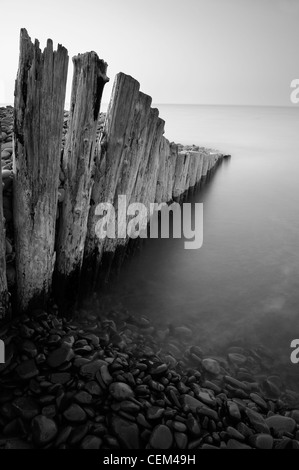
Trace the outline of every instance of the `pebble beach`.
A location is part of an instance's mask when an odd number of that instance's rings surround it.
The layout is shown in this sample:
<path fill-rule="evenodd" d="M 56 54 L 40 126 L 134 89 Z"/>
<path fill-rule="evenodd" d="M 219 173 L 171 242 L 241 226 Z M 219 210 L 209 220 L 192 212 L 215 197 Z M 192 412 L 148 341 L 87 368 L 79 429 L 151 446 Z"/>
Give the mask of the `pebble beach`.
<path fill-rule="evenodd" d="M 230 347 L 220 355 L 203 350 L 200 344 L 192 342 L 193 333 L 189 326 L 163 327 L 142 316 L 134 316 L 120 305 L 108 304 L 95 296 L 90 302 L 93 306 L 75 311 L 71 320 L 59 312 L 55 304 L 47 311 L 39 310 L 18 318 L 0 329 L 0 336 L 5 342 L 5 364 L 0 364 L 0 449 L 46 448 L 73 449 L 286 449 L 299 449 L 299 393 L 291 389 L 282 376 L 273 373 L 273 361 L 269 352 L 264 348 Z M 1 156 L 4 216 L 6 221 L 6 254 L 8 283 L 11 290 L 15 281 L 12 215 L 12 159 L 13 107 L 0 108 L 2 133 Z M 63 201 L 63 174 L 60 174 L 59 202 Z M 63 130 L 67 130 L 67 111 Z M 102 114 L 99 123 L 99 131 L 103 122 Z"/>

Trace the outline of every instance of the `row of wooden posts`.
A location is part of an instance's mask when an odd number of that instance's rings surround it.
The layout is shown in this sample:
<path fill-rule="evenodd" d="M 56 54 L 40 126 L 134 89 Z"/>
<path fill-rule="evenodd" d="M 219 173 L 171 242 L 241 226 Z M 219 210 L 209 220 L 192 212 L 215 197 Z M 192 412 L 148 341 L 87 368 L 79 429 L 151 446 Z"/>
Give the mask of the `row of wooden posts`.
<path fill-rule="evenodd" d="M 107 78 L 107 65 L 94 51 L 73 57 L 74 69 L 68 127 L 63 154 L 61 148 L 68 63 L 68 51 L 60 45 L 54 52 L 52 41 L 48 40 L 46 48 L 41 52 L 38 41 L 33 44 L 26 30 L 22 28 L 20 39 L 20 52 L 19 65 L 15 87 L 13 157 L 13 212 L 16 277 L 15 310 L 23 313 L 32 308 L 45 306 L 53 289 L 53 281 L 62 296 L 68 296 L 77 287 L 83 263 L 90 263 L 95 259 L 98 267 L 104 252 L 115 252 L 118 245 L 127 244 L 127 239 L 97 239 L 95 228 L 98 217 L 95 210 L 98 203 L 102 201 L 116 204 L 118 195 L 126 195 L 128 203 L 141 202 L 146 205 L 152 202 L 168 202 L 177 198 L 191 187 L 195 186 L 224 155 L 203 150 L 180 153 L 178 145 L 171 143 L 163 136 L 165 123 L 159 116 L 158 110 L 151 107 L 151 97 L 139 91 L 139 83 L 130 76 L 120 73 L 116 77 L 102 133 L 97 140 L 97 128 L 102 95 Z M 3 319 L 9 310 L 10 297 L 7 289 L 5 263 L 5 223 L 2 210 L 2 191 L 0 191 L 0 312 Z M 64 177 L 64 198 L 57 218 L 59 175 L 62 170 Z"/>

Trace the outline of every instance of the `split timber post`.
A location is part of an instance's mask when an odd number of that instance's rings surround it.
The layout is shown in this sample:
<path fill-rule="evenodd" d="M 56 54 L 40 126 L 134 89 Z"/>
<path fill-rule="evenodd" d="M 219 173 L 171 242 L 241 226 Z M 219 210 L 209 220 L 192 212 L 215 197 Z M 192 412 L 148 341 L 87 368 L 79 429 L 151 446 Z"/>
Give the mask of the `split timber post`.
<path fill-rule="evenodd" d="M 84 253 L 84 248 L 87 230 L 87 223 L 90 206 L 91 193 L 93 185 L 95 168 L 95 159 L 97 155 L 95 151 L 97 125 L 102 95 L 105 84 L 109 80 L 106 74 L 107 65 L 104 61 L 99 59 L 95 51 L 77 55 L 73 59 L 74 67 L 69 122 L 63 158 L 63 168 L 65 179 L 65 196 L 63 201 L 59 223 L 57 246 L 57 261 L 55 279 L 57 293 L 60 300 L 64 305 L 78 288 Z"/>
<path fill-rule="evenodd" d="M 66 49 L 60 45 L 53 52 L 53 42 L 49 39 L 43 53 L 40 49 L 38 40 L 33 44 L 26 30 L 21 28 L 19 65 L 15 88 L 14 119 L 14 187 L 13 206 L 16 258 L 17 298 L 18 309 L 22 311 L 46 305 L 51 290 L 52 278 L 55 261 L 55 253 L 54 248 L 59 179 L 61 146 L 68 62 L 68 54 Z"/>
<path fill-rule="evenodd" d="M 2 178 L 1 178 L 0 201 L 0 321 L 4 321 L 7 317 L 9 304 L 8 306 L 8 299 L 9 299 L 7 283 L 6 272 L 6 265 L 5 232 L 5 225 L 3 213 L 3 199 L 2 195 L 3 191 L 2 186 Z M 1 123 L 0 125 L 0 154 L 1 152 Z"/>

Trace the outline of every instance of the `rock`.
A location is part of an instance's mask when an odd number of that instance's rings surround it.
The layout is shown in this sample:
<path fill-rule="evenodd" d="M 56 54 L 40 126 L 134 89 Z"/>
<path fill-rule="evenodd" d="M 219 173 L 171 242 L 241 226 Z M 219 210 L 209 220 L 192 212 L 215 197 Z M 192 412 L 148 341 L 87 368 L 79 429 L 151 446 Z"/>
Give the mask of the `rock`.
<path fill-rule="evenodd" d="M 100 374 L 103 381 L 106 386 L 108 386 L 113 380 L 113 379 L 109 372 L 107 364 L 103 365 L 102 365 L 100 369 Z"/>
<path fill-rule="evenodd" d="M 84 391 L 79 391 L 74 397 L 74 398 L 77 402 L 78 403 L 82 405 L 88 405 L 92 403 L 92 397 L 88 392 Z"/>
<path fill-rule="evenodd" d="M 122 382 L 113 382 L 109 387 L 109 391 L 111 395 L 114 399 L 119 401 L 124 400 L 126 400 L 134 396 L 134 393 L 130 386 Z"/>
<path fill-rule="evenodd" d="M 96 436 L 92 435 L 87 435 L 83 440 L 80 446 L 81 449 L 100 449 L 102 445 L 102 439 Z"/>
<path fill-rule="evenodd" d="M 173 443 L 173 438 L 172 434 L 170 430 L 167 426 L 163 425 L 159 425 L 154 428 L 154 429 L 151 435 L 149 442 L 152 448 L 155 449 L 170 449 Z"/>
<path fill-rule="evenodd" d="M 257 449 L 272 449 L 273 447 L 273 437 L 268 434 L 262 434 L 262 433 L 254 436 L 254 444 Z"/>
<path fill-rule="evenodd" d="M 246 411 L 247 416 L 251 424 L 255 430 L 259 433 L 263 433 L 270 434 L 269 428 L 267 422 L 259 413 L 254 411 L 247 408 Z"/>
<path fill-rule="evenodd" d="M 36 401 L 32 398 L 30 397 L 19 397 L 13 401 L 12 405 L 19 415 L 25 420 L 30 420 L 34 418 L 35 416 L 39 414 L 39 406 Z"/>
<path fill-rule="evenodd" d="M 33 359 L 22 362 L 18 367 L 17 365 L 16 371 L 19 377 L 24 380 L 29 380 L 34 377 L 38 375 L 39 372 Z"/>
<path fill-rule="evenodd" d="M 96 374 L 100 369 L 103 365 L 107 366 L 106 362 L 100 359 L 97 359 L 84 364 L 80 367 L 80 375 L 86 379 L 91 380 L 95 379 Z"/>
<path fill-rule="evenodd" d="M 122 418 L 118 416 L 114 415 L 111 421 L 111 426 L 114 433 L 124 447 L 128 449 L 140 449 L 139 436 L 139 432 L 137 424 Z"/>
<path fill-rule="evenodd" d="M 181 338 L 186 339 L 191 339 L 193 334 L 191 329 L 185 326 L 178 326 L 180 327 L 175 327 L 173 331 L 174 335 Z"/>
<path fill-rule="evenodd" d="M 265 410 L 268 410 L 268 408 L 267 404 L 264 399 L 255 393 L 251 393 L 250 396 L 251 400 L 255 402 L 258 406 Z"/>
<path fill-rule="evenodd" d="M 92 395 L 97 396 L 101 396 L 103 392 L 102 391 L 102 390 L 96 381 L 89 381 L 85 386 L 85 390 Z"/>
<path fill-rule="evenodd" d="M 197 408 L 200 408 L 204 406 L 203 403 L 190 395 L 183 395 L 182 397 L 184 406 L 185 405 L 189 405 L 188 406 L 193 413 L 196 412 Z"/>
<path fill-rule="evenodd" d="M 70 381 L 71 377 L 71 374 L 67 372 L 61 372 L 59 373 L 55 373 L 51 374 L 50 379 L 52 383 L 57 384 L 65 384 Z"/>
<path fill-rule="evenodd" d="M 173 421 L 172 426 L 173 430 L 177 431 L 179 433 L 185 433 L 187 430 L 187 428 L 185 424 L 181 422 L 177 421 Z"/>
<path fill-rule="evenodd" d="M 215 360 L 208 358 L 204 359 L 203 358 L 202 365 L 207 372 L 213 375 L 219 375 L 220 371 L 220 367 L 219 363 Z"/>
<path fill-rule="evenodd" d="M 35 345 L 32 341 L 28 340 L 26 340 L 22 342 L 21 347 L 22 352 L 23 352 L 28 356 L 31 358 L 33 358 L 37 356 L 37 349 Z"/>
<path fill-rule="evenodd" d="M 238 406 L 235 402 L 229 401 L 227 402 L 228 408 L 228 410 L 231 417 L 236 420 L 240 421 L 241 419 L 241 414 Z"/>
<path fill-rule="evenodd" d="M 231 362 L 238 367 L 242 366 L 243 365 L 247 362 L 247 358 L 243 355 L 238 353 L 230 353 L 229 352 L 228 357 L 230 361 Z"/>
<path fill-rule="evenodd" d="M 293 410 L 291 413 L 291 418 L 292 418 L 297 422 L 295 423 L 299 424 L 299 410 Z"/>
<path fill-rule="evenodd" d="M 80 406 L 76 404 L 72 404 L 65 410 L 63 414 L 66 420 L 70 422 L 84 422 L 86 419 L 86 414 L 84 410 Z"/>
<path fill-rule="evenodd" d="M 244 441 L 245 439 L 245 438 L 239 431 L 234 428 L 230 426 L 228 428 L 227 426 L 226 432 L 228 433 L 229 437 L 235 439 L 239 441 Z"/>
<path fill-rule="evenodd" d="M 187 418 L 186 424 L 189 431 L 189 432 L 195 436 L 199 436 L 201 432 L 201 430 L 199 422 L 191 415 Z"/>
<path fill-rule="evenodd" d="M 205 404 L 209 406 L 215 406 L 216 402 L 215 398 L 213 394 L 210 390 L 206 389 L 202 389 L 195 384 L 193 385 L 196 398 L 197 398 Z"/>
<path fill-rule="evenodd" d="M 225 382 L 232 386 L 234 388 L 243 390 L 247 392 L 249 392 L 249 389 L 247 385 L 240 381 L 230 376 L 224 376 L 224 378 Z"/>
<path fill-rule="evenodd" d="M 34 417 L 32 421 L 32 429 L 33 439 L 36 444 L 40 446 L 44 446 L 50 442 L 54 439 L 58 432 L 56 423 L 52 420 L 42 415 L 37 415 L 39 416 Z"/>
<path fill-rule="evenodd" d="M 188 445 L 188 439 L 186 434 L 180 432 L 176 432 L 174 433 L 174 437 L 177 447 L 180 449 L 186 449 Z"/>
<path fill-rule="evenodd" d="M 57 349 L 56 349 L 50 353 L 47 359 L 47 362 L 49 366 L 53 368 L 57 368 L 59 367 L 66 362 L 68 362 L 72 360 L 74 356 L 74 352 L 71 348 L 61 347 Z"/>
<path fill-rule="evenodd" d="M 164 414 L 164 409 L 157 406 L 153 406 L 149 408 L 148 407 L 147 414 L 147 419 L 152 420 L 161 419 Z"/>
<path fill-rule="evenodd" d="M 265 420 L 267 425 L 271 430 L 271 428 L 277 433 L 282 433 L 286 432 L 288 433 L 292 433 L 295 431 L 296 427 L 296 421 L 292 418 L 279 415 L 275 415 L 270 417 Z"/>
<path fill-rule="evenodd" d="M 150 375 L 159 376 L 165 374 L 165 373 L 168 369 L 168 365 L 164 363 L 161 364 L 153 366 L 150 372 L 152 374 Z"/>
<path fill-rule="evenodd" d="M 251 449 L 253 448 L 249 446 L 234 439 L 229 439 L 229 441 L 227 443 L 227 449 Z"/>

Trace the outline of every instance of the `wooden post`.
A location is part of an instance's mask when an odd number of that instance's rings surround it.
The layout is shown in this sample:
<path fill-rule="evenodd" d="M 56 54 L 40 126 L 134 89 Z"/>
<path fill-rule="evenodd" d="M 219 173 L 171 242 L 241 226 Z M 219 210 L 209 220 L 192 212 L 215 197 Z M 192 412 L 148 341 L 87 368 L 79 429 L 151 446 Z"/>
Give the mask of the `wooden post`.
<path fill-rule="evenodd" d="M 103 134 L 101 140 L 96 167 L 94 187 L 92 193 L 92 204 L 90 209 L 85 250 L 86 258 L 89 259 L 95 254 L 97 258 L 97 265 L 100 262 L 106 239 L 100 240 L 96 237 L 95 228 L 99 218 L 95 213 L 95 209 L 100 202 L 106 202 L 113 203 L 123 166 L 130 162 L 130 148 L 136 106 L 138 102 L 139 94 L 139 83 L 131 77 L 122 73 L 118 73 L 115 79 L 111 98 L 107 112 Z"/>
<path fill-rule="evenodd" d="M 107 65 L 104 61 L 99 59 L 94 51 L 73 57 L 74 68 L 69 124 L 63 158 L 63 169 L 65 176 L 65 195 L 60 215 L 57 245 L 57 271 L 58 289 L 63 296 L 67 296 L 77 289 L 83 259 L 91 194 L 95 167 L 95 146 L 97 125 L 103 89 L 108 79 L 106 75 Z"/>
<path fill-rule="evenodd" d="M 5 222 L 3 214 L 3 199 L 2 176 L 1 178 L 0 201 L 0 322 L 7 318 L 8 310 L 8 298 L 9 300 L 8 291 L 6 273 L 6 265 L 5 232 Z M 0 122 L 0 155 L 1 153 L 1 124 Z"/>
<path fill-rule="evenodd" d="M 24 311 L 31 307 L 43 306 L 47 300 L 50 292 L 55 259 L 54 244 L 60 164 L 60 159 L 68 60 L 67 50 L 60 45 L 53 53 L 53 42 L 49 39 L 43 53 L 40 49 L 38 40 L 33 44 L 26 30 L 22 28 L 20 38 L 20 52 L 19 65 L 15 88 L 14 121 L 14 185 L 13 208 L 16 256 L 17 300 L 19 310 Z"/>

